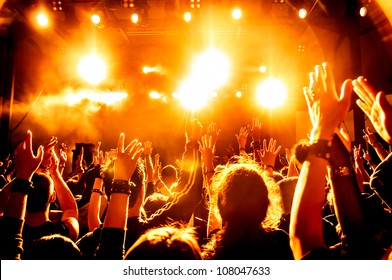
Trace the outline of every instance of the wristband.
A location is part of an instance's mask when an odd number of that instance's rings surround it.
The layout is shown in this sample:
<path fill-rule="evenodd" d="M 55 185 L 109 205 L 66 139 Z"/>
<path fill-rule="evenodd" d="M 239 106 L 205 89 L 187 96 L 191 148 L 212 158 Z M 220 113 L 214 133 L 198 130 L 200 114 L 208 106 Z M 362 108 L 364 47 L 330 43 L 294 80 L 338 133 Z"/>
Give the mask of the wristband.
<path fill-rule="evenodd" d="M 333 167 L 332 170 L 332 174 L 335 176 L 341 177 L 350 176 L 354 175 L 352 167 L 346 166 L 340 166 L 336 167 Z"/>
<path fill-rule="evenodd" d="M 19 192 L 25 194 L 29 194 L 31 190 L 35 189 L 34 188 L 32 182 L 23 179 L 15 178 L 12 182 L 12 184 L 10 190 L 12 192 Z"/>
<path fill-rule="evenodd" d="M 92 192 L 99 193 L 101 195 L 102 195 L 102 191 L 98 189 L 92 189 L 91 192 L 94 193 Z"/>
<path fill-rule="evenodd" d="M 312 154 L 318 157 L 328 160 L 330 159 L 331 155 L 332 142 L 329 140 L 317 140 L 319 141 L 315 142 L 308 147 L 309 151 L 309 154 Z"/>
<path fill-rule="evenodd" d="M 129 195 L 131 195 L 132 192 L 131 189 L 135 184 L 127 180 L 123 180 L 115 179 L 117 180 L 113 180 L 112 184 L 111 193 L 121 193 Z"/>

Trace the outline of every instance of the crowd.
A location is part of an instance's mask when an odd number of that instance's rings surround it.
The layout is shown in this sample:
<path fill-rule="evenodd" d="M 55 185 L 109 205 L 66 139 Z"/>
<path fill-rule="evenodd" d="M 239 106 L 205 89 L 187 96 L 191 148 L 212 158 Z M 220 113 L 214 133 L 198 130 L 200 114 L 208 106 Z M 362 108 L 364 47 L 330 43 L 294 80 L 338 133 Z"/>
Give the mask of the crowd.
<path fill-rule="evenodd" d="M 224 163 L 217 163 L 215 155 L 221 132 L 215 122 L 204 127 L 197 119 L 187 119 L 185 127 L 184 151 L 181 161 L 163 167 L 153 149 L 153 143 L 126 139 L 125 134 L 120 134 L 116 151 L 103 152 L 99 143 L 94 149 L 92 162 L 86 162 L 82 149 L 71 175 L 63 174 L 65 165 L 69 164 L 65 145 L 57 146 L 58 139 L 54 137 L 33 152 L 33 133 L 29 131 L 13 153 L 1 162 L 0 203 L 0 259 L 38 259 L 137 260 L 152 259 L 234 260 L 351 259 L 392 259 L 392 164 L 390 148 L 392 143 L 392 106 L 388 102 L 384 92 L 378 91 L 362 76 L 354 80 L 347 79 L 337 92 L 330 65 L 324 64 L 316 66 L 309 76 L 309 85 L 303 89 L 312 126 L 308 138 L 285 149 L 285 166 L 279 170 L 276 163 L 281 147 L 275 139 L 259 139 L 262 132 L 261 122 L 256 116 L 251 124 L 241 127 L 236 135 L 238 149 L 231 153 Z M 340 126 L 349 111 L 353 93 L 357 95 L 357 105 L 371 121 L 373 128 L 364 129 L 365 147 L 353 146 L 349 136 Z"/>

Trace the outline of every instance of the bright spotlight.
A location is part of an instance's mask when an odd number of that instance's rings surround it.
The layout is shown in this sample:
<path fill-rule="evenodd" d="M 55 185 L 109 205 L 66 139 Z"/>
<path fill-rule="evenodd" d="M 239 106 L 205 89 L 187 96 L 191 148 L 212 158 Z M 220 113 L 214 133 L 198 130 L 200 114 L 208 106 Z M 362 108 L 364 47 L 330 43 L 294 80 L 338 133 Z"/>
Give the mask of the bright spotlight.
<path fill-rule="evenodd" d="M 203 84 L 196 80 L 188 79 L 180 85 L 179 90 L 173 97 L 177 98 L 180 102 L 183 107 L 190 110 L 194 111 L 199 109 L 207 105 L 208 101 L 212 95 L 207 88 L 203 87 Z"/>
<path fill-rule="evenodd" d="M 234 8 L 232 11 L 232 18 L 236 20 L 238 20 L 242 17 L 242 13 L 241 9 L 237 8 Z"/>
<path fill-rule="evenodd" d="M 151 99 L 157 99 L 161 98 L 162 95 L 158 92 L 156 91 L 150 91 L 149 96 Z"/>
<path fill-rule="evenodd" d="M 242 96 L 242 92 L 241 91 L 237 91 L 235 94 L 235 95 L 237 98 L 241 98 Z"/>
<path fill-rule="evenodd" d="M 101 81 L 105 79 L 106 75 L 106 65 L 104 61 L 96 55 L 95 54 L 91 54 L 81 59 L 78 65 L 78 72 L 81 77 L 90 84 L 95 85 L 99 84 Z"/>
<path fill-rule="evenodd" d="M 41 12 L 37 14 L 36 19 L 37 22 L 39 26 L 43 27 L 47 27 L 49 24 L 49 19 L 46 13 L 42 12 Z"/>
<path fill-rule="evenodd" d="M 281 81 L 274 79 L 269 79 L 264 82 L 259 84 L 257 88 L 257 98 L 260 104 L 263 106 L 271 108 L 275 108 L 281 105 L 285 100 L 287 96 L 287 91 L 286 87 Z"/>
<path fill-rule="evenodd" d="M 306 9 L 305 8 L 301 8 L 298 12 L 298 16 L 302 19 L 306 18 L 308 13 Z"/>
<path fill-rule="evenodd" d="M 183 16 L 184 21 L 186 22 L 190 22 L 192 18 L 192 14 L 189 12 L 185 12 Z"/>
<path fill-rule="evenodd" d="M 210 49 L 197 57 L 196 57 L 192 65 L 191 78 L 197 80 L 203 84 L 212 91 L 226 83 L 230 75 L 230 64 L 228 58 L 222 53 L 214 49 Z"/>
<path fill-rule="evenodd" d="M 359 13 L 361 17 L 365 17 L 366 16 L 368 11 L 367 8 L 368 7 L 362 6 L 360 9 Z"/>
<path fill-rule="evenodd" d="M 100 23 L 101 21 L 101 17 L 97 14 L 92 14 L 90 18 L 92 23 L 96 25 Z"/>
<path fill-rule="evenodd" d="M 261 73 L 265 73 L 267 71 L 267 67 L 263 65 L 262 64 L 259 68 L 259 72 Z"/>
<path fill-rule="evenodd" d="M 131 21 L 135 24 L 137 24 L 139 20 L 139 15 L 135 13 L 134 12 L 131 16 Z"/>

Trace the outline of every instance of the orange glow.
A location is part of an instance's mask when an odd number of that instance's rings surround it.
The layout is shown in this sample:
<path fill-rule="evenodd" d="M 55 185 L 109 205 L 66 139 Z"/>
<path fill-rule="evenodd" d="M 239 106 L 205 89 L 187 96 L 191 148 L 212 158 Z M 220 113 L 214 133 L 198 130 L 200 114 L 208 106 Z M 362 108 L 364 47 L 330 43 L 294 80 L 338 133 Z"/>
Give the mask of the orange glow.
<path fill-rule="evenodd" d="M 99 57 L 95 54 L 91 54 L 81 59 L 78 65 L 78 72 L 81 77 L 87 82 L 93 85 L 97 85 L 98 84 L 106 78 L 106 65 L 104 61 Z"/>
<path fill-rule="evenodd" d="M 360 9 L 359 13 L 361 17 L 365 17 L 366 16 L 368 11 L 367 12 L 367 7 L 366 6 L 362 6 Z"/>
<path fill-rule="evenodd" d="M 257 88 L 257 98 L 260 104 L 261 105 L 270 108 L 275 108 L 283 104 L 287 97 L 287 89 L 285 85 L 280 81 L 275 79 L 269 79 L 264 82 L 260 83 Z"/>
<path fill-rule="evenodd" d="M 126 92 L 103 92 L 84 89 L 79 91 L 66 94 L 65 98 L 67 103 L 69 106 L 73 106 L 77 105 L 86 100 L 96 104 L 99 104 L 112 105 L 124 99 L 128 96 Z"/>

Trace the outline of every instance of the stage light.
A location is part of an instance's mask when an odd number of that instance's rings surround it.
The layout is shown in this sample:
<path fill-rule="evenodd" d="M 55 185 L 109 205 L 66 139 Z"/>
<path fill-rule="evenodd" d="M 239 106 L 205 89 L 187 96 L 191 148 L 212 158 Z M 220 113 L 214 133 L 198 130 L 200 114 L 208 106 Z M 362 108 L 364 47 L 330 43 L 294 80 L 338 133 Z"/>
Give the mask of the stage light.
<path fill-rule="evenodd" d="M 236 20 L 238 20 L 242 17 L 242 13 L 241 9 L 237 8 L 234 8 L 232 11 L 232 18 Z"/>
<path fill-rule="evenodd" d="M 259 72 L 261 73 L 265 73 L 267 71 L 267 67 L 263 65 L 262 64 L 259 68 Z"/>
<path fill-rule="evenodd" d="M 163 95 L 156 91 L 150 91 L 149 93 L 149 97 L 152 99 L 160 99 L 162 96 Z"/>
<path fill-rule="evenodd" d="M 81 77 L 87 82 L 93 85 L 97 85 L 98 84 L 106 78 L 106 65 L 104 61 L 99 57 L 95 54 L 91 54 L 81 59 L 78 65 L 78 72 Z"/>
<path fill-rule="evenodd" d="M 135 7 L 134 0 L 121 0 L 121 6 L 124 8 L 133 8 Z"/>
<path fill-rule="evenodd" d="M 226 55 L 212 48 L 196 57 L 193 62 L 192 67 L 191 75 L 192 79 L 198 80 L 205 85 L 209 89 L 213 90 L 221 86 L 226 83 L 230 75 L 230 64 L 228 59 Z"/>
<path fill-rule="evenodd" d="M 47 27 L 49 24 L 49 19 L 46 13 L 44 12 L 39 12 L 36 17 L 37 24 L 42 27 Z"/>
<path fill-rule="evenodd" d="M 63 11 L 64 7 L 63 0 L 50 0 L 50 1 L 52 8 L 53 11 Z"/>
<path fill-rule="evenodd" d="M 173 97 L 177 98 L 180 102 L 183 107 L 189 110 L 195 111 L 207 106 L 209 99 L 213 96 L 210 90 L 197 80 L 193 80 L 191 77 L 180 84 L 179 90 Z"/>
<path fill-rule="evenodd" d="M 286 87 L 281 81 L 274 79 L 269 79 L 259 84 L 257 88 L 257 99 L 260 104 L 261 105 L 265 107 L 271 108 L 275 108 L 283 104 L 287 97 L 287 91 Z"/>
<path fill-rule="evenodd" d="M 131 21 L 135 24 L 137 24 L 139 20 L 139 15 L 137 13 L 133 13 L 131 16 Z"/>
<path fill-rule="evenodd" d="M 301 8 L 298 12 L 298 16 L 302 19 L 306 18 L 308 13 L 306 9 L 305 8 Z"/>
<path fill-rule="evenodd" d="M 235 95 L 237 98 L 241 98 L 242 96 L 242 92 L 241 91 L 237 91 L 235 94 Z"/>
<path fill-rule="evenodd" d="M 93 14 L 92 14 L 90 18 L 92 23 L 96 25 L 100 23 L 101 22 L 101 18 L 99 14 L 95 13 Z"/>
<path fill-rule="evenodd" d="M 192 18 L 192 14 L 189 12 L 185 12 L 183 16 L 184 21 L 186 22 L 190 22 Z"/>
<path fill-rule="evenodd" d="M 361 17 L 365 17 L 367 15 L 368 11 L 366 6 L 362 6 L 359 11 L 359 13 Z"/>

